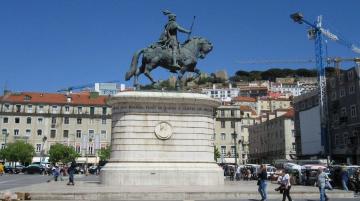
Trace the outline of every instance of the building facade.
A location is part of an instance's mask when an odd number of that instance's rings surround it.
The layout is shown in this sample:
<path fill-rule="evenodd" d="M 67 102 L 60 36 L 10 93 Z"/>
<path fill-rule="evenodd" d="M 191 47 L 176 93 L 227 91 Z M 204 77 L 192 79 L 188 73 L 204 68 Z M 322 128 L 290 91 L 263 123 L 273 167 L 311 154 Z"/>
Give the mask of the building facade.
<path fill-rule="evenodd" d="M 213 84 L 213 86 L 211 89 L 207 88 L 202 89 L 202 93 L 204 93 L 208 96 L 213 98 L 218 99 L 222 101 L 230 102 L 232 98 L 238 96 L 240 91 L 238 88 L 233 88 L 231 84 L 230 83 L 228 87 L 217 87 L 216 84 Z"/>
<path fill-rule="evenodd" d="M 329 131 L 331 135 L 331 141 L 330 148 L 332 151 L 331 158 L 337 162 L 341 163 L 356 164 L 360 164 L 360 106 L 360 66 L 358 65 L 347 70 L 343 70 L 338 76 L 334 76 L 328 79 L 327 85 L 328 105 L 328 111 Z"/>
<path fill-rule="evenodd" d="M 275 116 L 268 115 L 266 120 L 259 123 L 255 123 L 254 125 L 249 127 L 250 158 L 250 163 L 274 163 L 275 160 L 282 159 L 286 159 L 288 160 L 295 159 L 296 152 L 294 132 L 294 120 L 293 122 L 294 113 L 292 109 L 291 109 L 286 112 L 280 111 L 275 111 Z"/>
<path fill-rule="evenodd" d="M 297 156 L 300 159 L 304 159 L 325 158 L 324 145 L 324 138 L 321 138 L 321 124 L 320 117 L 319 98 L 319 94 L 318 90 L 314 90 L 310 92 L 299 96 L 294 98 L 295 119 L 295 136 Z"/>
<path fill-rule="evenodd" d="M 218 107 L 216 115 L 215 128 L 215 132 L 214 137 L 215 145 L 220 152 L 221 158 L 218 158 L 217 161 L 219 163 L 235 163 L 235 157 L 237 163 L 242 163 L 242 155 L 240 152 L 242 149 L 240 141 L 241 141 L 241 126 L 242 114 L 239 106 L 229 105 L 227 106 L 223 105 Z M 236 136 L 233 136 L 235 132 Z"/>
<path fill-rule="evenodd" d="M 93 163 L 96 158 L 96 151 L 102 148 L 105 148 L 110 145 L 111 137 L 111 109 L 106 103 L 106 97 L 100 96 L 96 93 L 85 92 L 81 93 L 65 94 L 39 93 L 28 92 L 16 93 L 7 92 L 0 99 L 0 128 L 2 133 L 0 142 L 2 147 L 6 147 L 6 143 L 10 143 L 19 140 L 23 140 L 33 145 L 37 156 L 41 157 L 46 156 L 52 144 L 59 143 L 74 147 L 75 151 L 84 156 L 78 160 L 86 160 L 86 162 Z"/>

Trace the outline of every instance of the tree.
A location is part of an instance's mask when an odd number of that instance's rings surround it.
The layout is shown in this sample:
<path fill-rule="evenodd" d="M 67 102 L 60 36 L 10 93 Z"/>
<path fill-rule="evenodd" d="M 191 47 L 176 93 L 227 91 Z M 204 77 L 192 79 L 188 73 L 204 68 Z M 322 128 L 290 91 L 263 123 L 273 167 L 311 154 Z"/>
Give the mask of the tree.
<path fill-rule="evenodd" d="M 103 148 L 98 151 L 98 155 L 100 159 L 100 161 L 108 161 L 106 160 L 110 159 L 111 150 L 111 146 L 107 146 L 106 148 Z"/>
<path fill-rule="evenodd" d="M 7 160 L 8 161 L 15 162 L 19 162 L 23 164 L 31 163 L 32 159 L 35 154 L 35 151 L 33 146 L 23 141 L 14 141 L 16 142 L 7 144 L 6 148 L 1 151 L 1 157 Z"/>
<path fill-rule="evenodd" d="M 217 147 L 215 145 L 214 147 L 214 159 L 216 162 L 219 157 L 220 159 L 220 155 L 221 156 L 219 151 Z"/>
<path fill-rule="evenodd" d="M 49 152 L 49 161 L 54 164 L 58 162 L 66 163 L 70 162 L 74 160 L 81 155 L 75 152 L 74 148 L 70 146 L 66 146 L 62 144 L 56 143 L 56 144 L 51 146 Z"/>

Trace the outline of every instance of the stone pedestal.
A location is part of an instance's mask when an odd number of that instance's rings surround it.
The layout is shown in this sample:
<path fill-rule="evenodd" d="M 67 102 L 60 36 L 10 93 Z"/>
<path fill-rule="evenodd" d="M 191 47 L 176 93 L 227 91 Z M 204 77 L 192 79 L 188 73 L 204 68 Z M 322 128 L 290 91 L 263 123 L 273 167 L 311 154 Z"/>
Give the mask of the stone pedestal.
<path fill-rule="evenodd" d="M 222 169 L 214 162 L 213 144 L 214 128 L 214 112 L 221 103 L 203 94 L 189 93 L 132 91 L 119 93 L 110 99 L 109 103 L 112 107 L 112 137 L 111 142 L 112 150 L 110 160 L 101 171 L 101 183 L 107 185 L 204 185 L 222 185 L 224 181 Z"/>

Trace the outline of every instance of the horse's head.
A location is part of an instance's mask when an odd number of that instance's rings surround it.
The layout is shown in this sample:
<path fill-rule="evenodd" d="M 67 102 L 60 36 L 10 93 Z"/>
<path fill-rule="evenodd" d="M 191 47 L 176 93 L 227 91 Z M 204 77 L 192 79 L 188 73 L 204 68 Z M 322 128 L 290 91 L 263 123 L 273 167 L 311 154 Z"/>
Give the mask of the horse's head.
<path fill-rule="evenodd" d="M 200 55 L 198 56 L 202 59 L 205 58 L 206 54 L 208 54 L 211 50 L 212 52 L 213 46 L 211 42 L 204 38 L 199 38 L 199 49 Z"/>
<path fill-rule="evenodd" d="M 186 48 L 195 50 L 197 57 L 201 58 L 201 59 L 205 58 L 206 54 L 208 54 L 213 48 L 213 46 L 211 42 L 206 39 L 202 37 L 192 37 L 192 38 L 186 41 L 183 46 Z"/>

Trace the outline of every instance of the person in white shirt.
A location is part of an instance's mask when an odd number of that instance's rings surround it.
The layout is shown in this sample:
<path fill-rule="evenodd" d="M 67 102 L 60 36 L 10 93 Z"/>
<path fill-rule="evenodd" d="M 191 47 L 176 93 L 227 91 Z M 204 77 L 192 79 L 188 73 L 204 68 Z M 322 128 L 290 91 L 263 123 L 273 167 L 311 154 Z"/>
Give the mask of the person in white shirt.
<path fill-rule="evenodd" d="M 284 187 L 283 196 L 283 197 L 282 201 L 285 201 L 287 196 L 289 201 L 292 201 L 292 199 L 290 195 L 291 184 L 290 181 L 290 175 L 289 175 L 287 170 L 285 170 L 285 173 L 283 170 L 282 174 L 282 178 L 281 182 Z"/>

